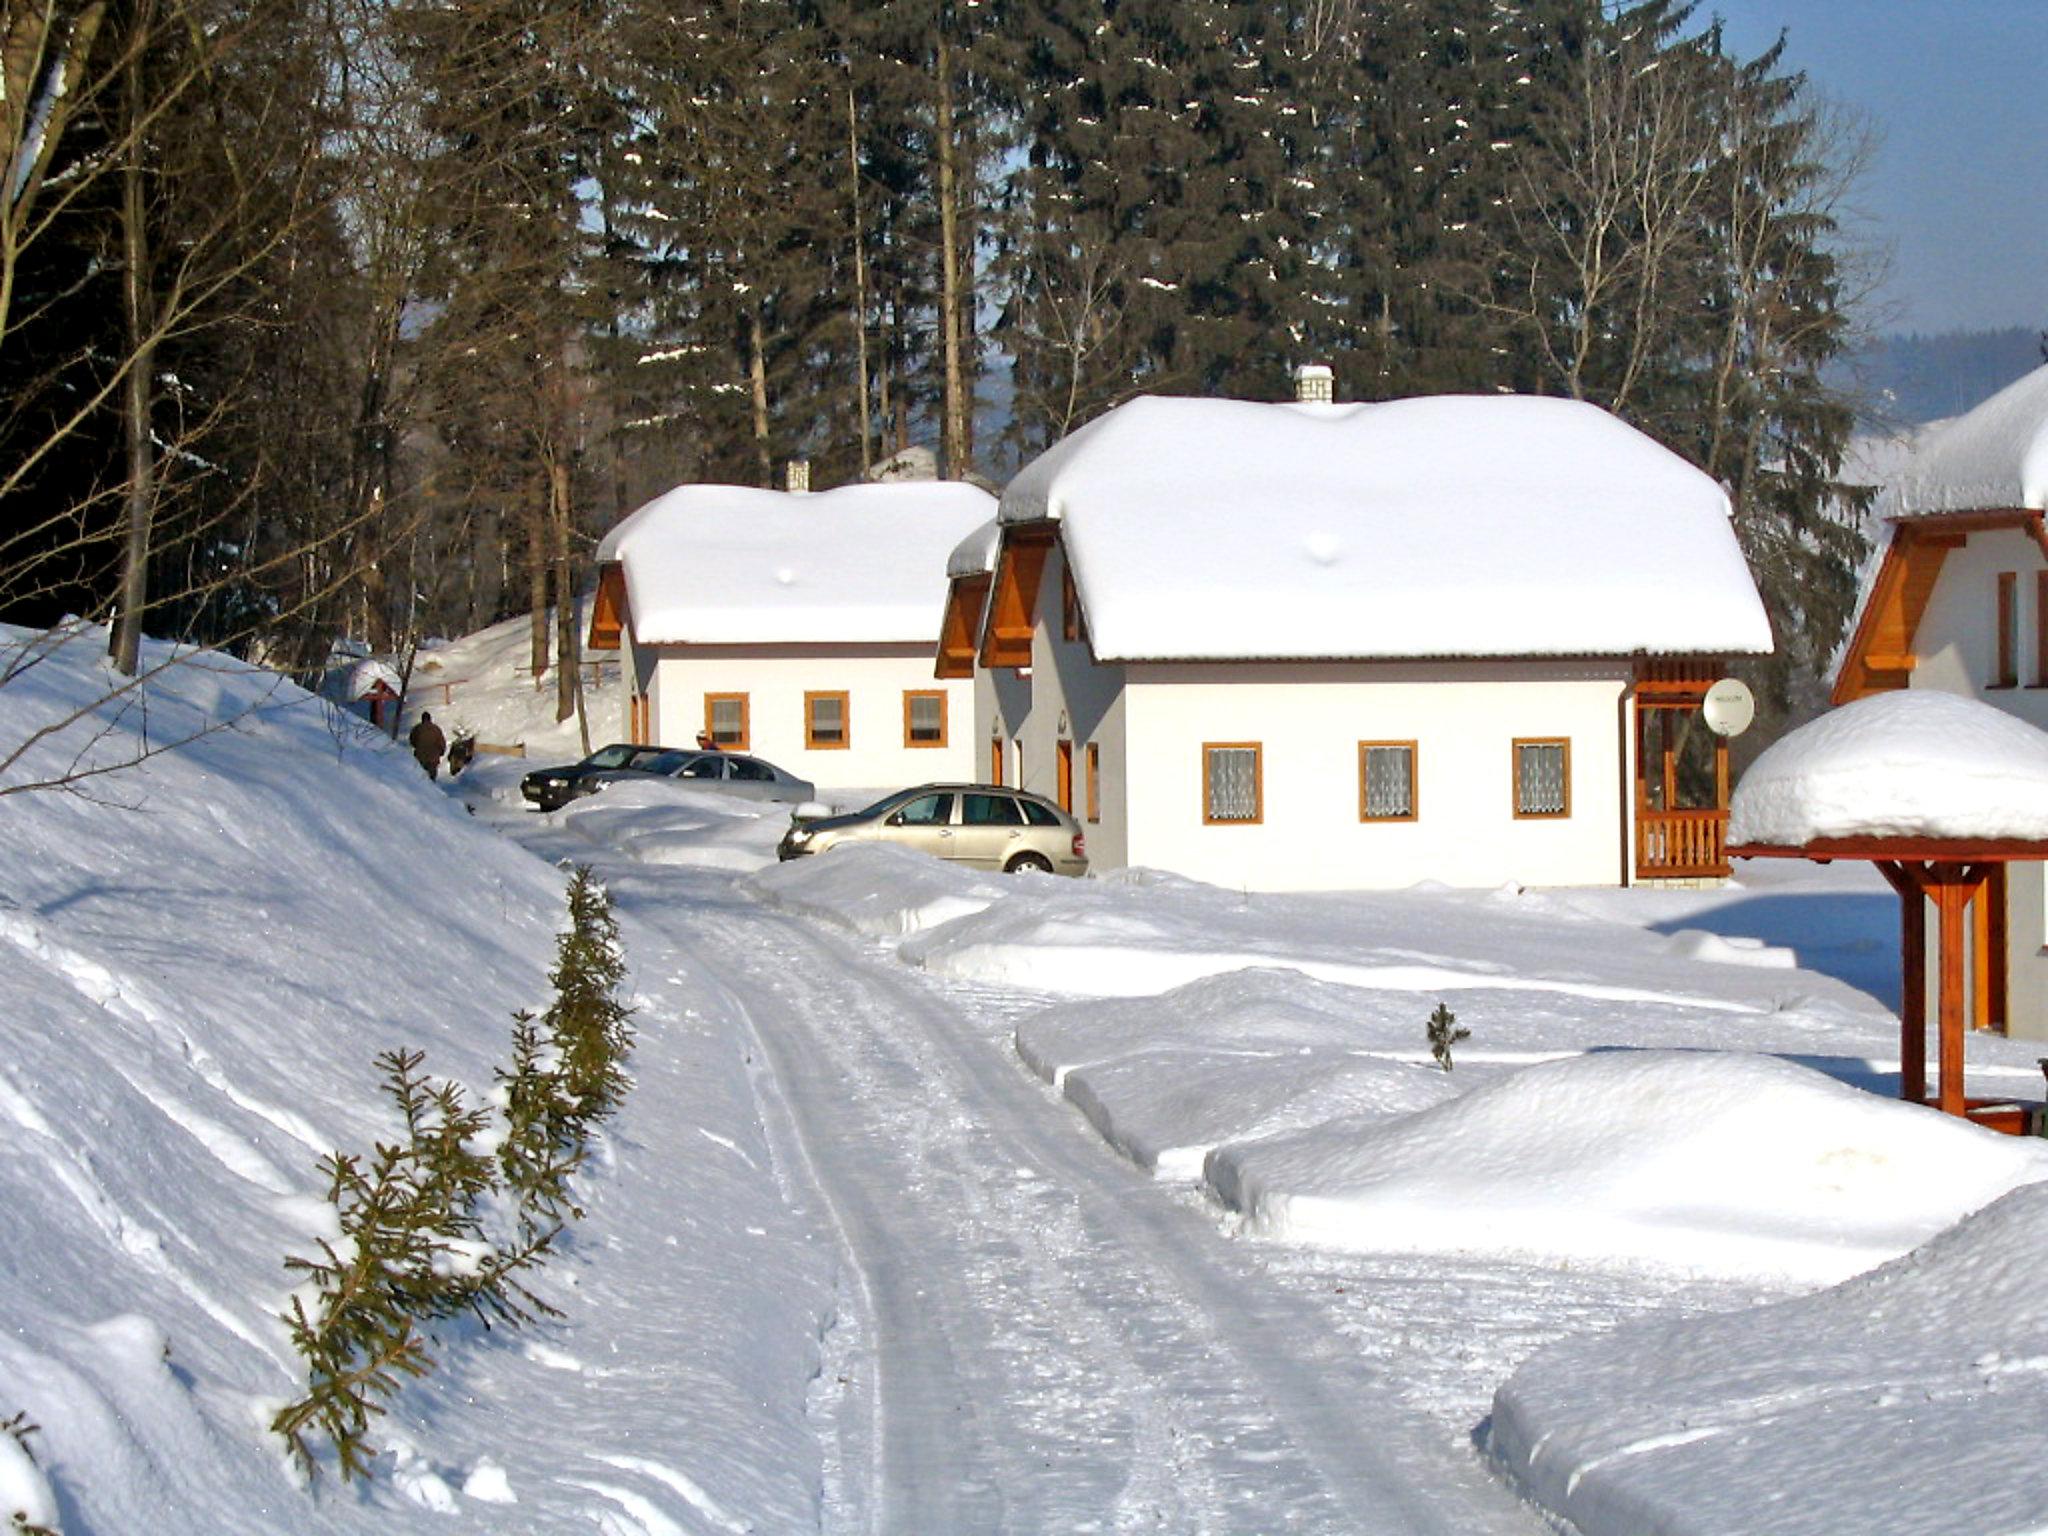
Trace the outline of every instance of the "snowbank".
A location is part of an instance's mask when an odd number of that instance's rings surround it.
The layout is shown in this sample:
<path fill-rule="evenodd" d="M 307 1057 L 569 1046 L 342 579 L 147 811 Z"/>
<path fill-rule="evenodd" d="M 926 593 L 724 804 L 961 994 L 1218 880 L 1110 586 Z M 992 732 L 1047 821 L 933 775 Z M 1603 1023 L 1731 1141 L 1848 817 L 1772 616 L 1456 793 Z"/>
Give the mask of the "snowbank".
<path fill-rule="evenodd" d="M 1874 695 L 1845 705 L 1786 735 L 1764 752 L 1743 776 L 1731 801 L 1729 844 L 1799 847 L 1820 838 L 1909 837 L 1948 839 L 2048 839 L 2048 733 L 1987 704 L 1937 690 L 1905 690 Z"/>
<path fill-rule="evenodd" d="M 2048 1218 L 2048 1184 L 2014 1191 L 1902 1259 L 1824 1292 L 1737 1313 L 1630 1324 L 1611 1333 L 1561 1342 L 1524 1363 L 1494 1397 L 1489 1449 L 1530 1495 L 1588 1536 L 1747 1536 L 1834 1536 L 1846 1532 L 1975 1533 L 2037 1531 L 2048 1525 L 2048 1497 L 2039 1470 L 2048 1453 Z"/>
<path fill-rule="evenodd" d="M 649 777 L 646 781 L 616 780 L 596 794 L 570 801 L 558 814 L 563 824 L 587 840 L 617 849 L 642 862 L 742 871 L 758 870 L 776 861 L 776 845 L 789 822 L 788 807 L 754 801 L 670 779 Z"/>
<path fill-rule="evenodd" d="M 377 1087 L 376 1053 L 409 1046 L 480 1102 L 509 1056 L 511 1012 L 544 1005 L 562 909 L 562 873 L 489 831 L 393 744 L 270 673 L 198 652 L 153 675 L 146 712 L 108 704 L 25 752 L 0 788 L 78 765 L 118 768 L 79 789 L 9 795 L 0 857 L 0 1198 L 9 1237 L 0 1271 L 0 1420 L 20 1411 L 36 1424 L 34 1479 L 0 1434 L 0 1489 L 72 1532 L 332 1533 L 571 1531 L 616 1525 L 622 1508 L 672 1508 L 681 1483 L 774 1529 L 815 1524 L 819 1454 L 804 1408 L 831 1284 L 807 1235 L 782 1204 L 742 1043 L 680 1006 L 627 918 L 627 954 L 641 998 L 635 1090 L 577 1186 L 589 1214 L 535 1286 L 565 1317 L 518 1333 L 443 1329 L 442 1368 L 398 1395 L 371 1435 L 386 1451 L 374 1486 L 306 1490 L 266 1425 L 304 1380 L 280 1319 L 293 1278 L 283 1263 L 333 1227 L 318 1159 L 392 1137 L 397 1115 Z M 100 661 L 105 636 L 93 631 L 0 687 L 0 746 L 9 749 L 117 686 Z M 175 655 L 150 644 L 147 668 Z M 0 649 L 31 638 L 0 629 Z"/>
<path fill-rule="evenodd" d="M 1805 1068 L 1761 1055 L 1624 1050 L 1534 1065 L 1413 1116 L 1386 1123 L 1342 1123 L 1218 1150 L 1208 1160 L 1205 1177 L 1257 1235 L 1351 1250 L 1505 1255 L 1541 1262 L 1648 1267 L 1704 1278 L 1833 1282 L 1896 1256 L 2017 1185 L 2048 1178 L 2048 1143 L 1992 1133 L 1951 1117 L 1849 1088 Z"/>
<path fill-rule="evenodd" d="M 1016 879 L 966 869 L 902 847 L 878 843 L 841 846 L 825 854 L 773 865 L 740 882 L 740 888 L 765 904 L 824 920 L 863 935 L 896 938 L 984 910 L 1020 889 Z"/>
<path fill-rule="evenodd" d="M 1930 434 L 1920 444 L 1887 495 L 1883 509 L 1892 515 L 2034 508 L 2048 506 L 2048 367 L 2039 368 L 2003 389 L 1968 412 Z"/>

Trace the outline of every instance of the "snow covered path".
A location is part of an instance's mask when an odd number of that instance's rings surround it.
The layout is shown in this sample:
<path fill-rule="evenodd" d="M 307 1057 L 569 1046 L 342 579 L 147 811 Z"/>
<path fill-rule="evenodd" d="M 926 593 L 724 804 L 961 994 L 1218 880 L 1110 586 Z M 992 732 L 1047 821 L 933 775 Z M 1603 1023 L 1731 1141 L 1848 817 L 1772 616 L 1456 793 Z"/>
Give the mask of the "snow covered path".
<path fill-rule="evenodd" d="M 622 915 L 677 946 L 647 971 L 686 967 L 748 1023 L 770 1070 L 764 1094 L 800 1204 L 807 1185 L 850 1263 L 840 1335 L 827 1342 L 828 1381 L 845 1395 L 819 1405 L 838 1429 L 827 1451 L 826 1528 L 860 1532 L 1114 1530 L 1464 1533 L 1540 1530 L 1534 1516 L 1433 1423 L 1398 1403 L 1396 1378 L 1345 1339 L 1338 1321 L 1304 1290 L 1275 1284 L 1247 1250 L 1221 1241 L 1199 1205 L 1170 1195 L 1117 1156 L 995 1041 L 985 1013 L 1003 1002 L 959 988 L 910 971 L 840 935 L 737 899 L 721 875 L 631 865 L 605 870 Z"/>

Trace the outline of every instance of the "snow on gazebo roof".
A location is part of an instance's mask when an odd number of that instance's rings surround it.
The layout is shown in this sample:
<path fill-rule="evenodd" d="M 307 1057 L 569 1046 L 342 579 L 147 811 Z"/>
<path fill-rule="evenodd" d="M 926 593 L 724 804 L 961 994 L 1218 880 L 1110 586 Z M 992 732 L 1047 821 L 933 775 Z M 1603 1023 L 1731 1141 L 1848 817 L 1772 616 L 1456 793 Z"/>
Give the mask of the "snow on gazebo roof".
<path fill-rule="evenodd" d="M 1000 524 L 996 518 L 992 518 L 977 528 L 958 544 L 948 557 L 946 574 L 949 579 L 986 575 L 994 571 L 999 542 Z"/>
<path fill-rule="evenodd" d="M 614 528 L 600 546 L 599 560 L 621 562 L 635 635 L 642 644 L 839 642 L 924 643 L 936 641 L 947 590 L 939 571 L 956 543 L 993 515 L 994 498 L 974 486 L 948 480 L 849 485 L 812 494 L 703 483 L 680 486 L 646 503 Z"/>
<path fill-rule="evenodd" d="M 1883 508 L 1890 516 L 1994 510 L 2041 509 L 2048 505 L 2048 367 L 2043 365 L 1927 437 L 1888 490 Z"/>
<path fill-rule="evenodd" d="M 1730 847 L 1800 848 L 1821 840 L 1915 840 L 1992 843 L 2048 840 L 2048 733 L 1977 700 L 1933 690 L 1905 690 L 1877 694 L 1845 705 L 1784 736 L 1758 757 L 1734 791 L 1727 836 Z"/>
<path fill-rule="evenodd" d="M 1191 659 L 1768 653 L 1771 630 L 1730 525 L 1728 497 L 1711 478 L 1605 411 L 1582 402 L 1524 397 L 1443 396 L 1344 406 L 1143 396 L 1105 414 L 1031 461 L 1007 487 L 999 513 L 1005 525 L 1059 519 L 1097 657 Z"/>

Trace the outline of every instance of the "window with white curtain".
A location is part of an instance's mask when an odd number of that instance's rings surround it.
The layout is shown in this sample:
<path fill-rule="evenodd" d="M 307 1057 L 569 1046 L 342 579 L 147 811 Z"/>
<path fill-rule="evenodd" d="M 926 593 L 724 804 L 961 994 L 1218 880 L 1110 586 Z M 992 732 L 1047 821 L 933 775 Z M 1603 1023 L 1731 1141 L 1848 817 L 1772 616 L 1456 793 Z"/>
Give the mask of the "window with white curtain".
<path fill-rule="evenodd" d="M 1360 819 L 1366 821 L 1416 819 L 1415 787 L 1416 744 L 1412 742 L 1363 742 L 1359 743 L 1360 763 Z"/>
<path fill-rule="evenodd" d="M 1569 777 L 1569 741 L 1565 739 L 1532 739 L 1514 741 L 1515 815 L 1519 817 L 1564 817 L 1570 814 Z"/>
<path fill-rule="evenodd" d="M 1262 820 L 1262 790 L 1261 749 L 1258 743 L 1222 743 L 1203 746 L 1204 820 L 1208 823 L 1237 824 L 1256 823 Z"/>

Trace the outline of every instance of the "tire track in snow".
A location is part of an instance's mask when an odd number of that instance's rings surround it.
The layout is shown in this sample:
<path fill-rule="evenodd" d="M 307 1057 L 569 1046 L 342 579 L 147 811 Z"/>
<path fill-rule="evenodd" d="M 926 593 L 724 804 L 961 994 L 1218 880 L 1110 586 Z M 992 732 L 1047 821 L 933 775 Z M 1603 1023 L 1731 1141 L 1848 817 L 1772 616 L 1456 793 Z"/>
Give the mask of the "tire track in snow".
<path fill-rule="evenodd" d="M 860 1273 L 871 1320 L 876 1488 L 864 1510 L 840 1510 L 838 1528 L 887 1532 L 1159 1529 L 1223 1533 L 1287 1529 L 1373 1533 L 1531 1531 L 1536 1519 L 1471 1458 L 1448 1453 L 1435 1426 L 1397 1403 L 1397 1386 L 1346 1348 L 1314 1305 L 1265 1278 L 1195 1210 L 1169 1199 L 1112 1153 L 988 1038 L 963 1026 L 937 985 L 837 935 L 735 900 L 700 877 L 690 887 L 689 930 L 708 970 L 746 1015 L 772 1066 L 796 1136 Z M 633 905 L 653 925 L 682 906 L 671 897 Z M 668 884 L 647 870 L 623 884 Z"/>

